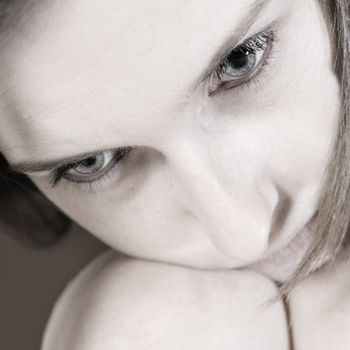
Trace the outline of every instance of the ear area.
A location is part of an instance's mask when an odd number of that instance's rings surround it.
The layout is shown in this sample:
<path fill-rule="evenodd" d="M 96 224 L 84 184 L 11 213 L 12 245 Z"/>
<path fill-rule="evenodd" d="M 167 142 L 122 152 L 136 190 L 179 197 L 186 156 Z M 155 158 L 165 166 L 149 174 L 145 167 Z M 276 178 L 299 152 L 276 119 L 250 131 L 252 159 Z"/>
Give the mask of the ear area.
<path fill-rule="evenodd" d="M 8 164 L 5 158 L 0 153 L 0 233 L 6 232 L 23 244 L 34 247 L 44 247 L 53 245 L 65 235 L 70 225 L 70 220 L 56 207 L 47 199 L 43 196 L 27 176 L 9 171 Z"/>

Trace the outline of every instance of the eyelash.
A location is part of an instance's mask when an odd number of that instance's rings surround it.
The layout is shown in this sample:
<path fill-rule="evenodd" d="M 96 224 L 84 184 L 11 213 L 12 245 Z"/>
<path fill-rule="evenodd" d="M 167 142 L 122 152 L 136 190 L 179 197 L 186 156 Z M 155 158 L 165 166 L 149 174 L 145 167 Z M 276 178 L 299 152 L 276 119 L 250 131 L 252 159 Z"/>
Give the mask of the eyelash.
<path fill-rule="evenodd" d="M 271 45 L 270 50 L 257 72 L 250 77 L 250 78 L 238 85 L 225 88 L 225 85 L 218 87 L 215 93 L 234 89 L 235 90 L 246 88 L 250 88 L 251 84 L 259 85 L 261 75 L 266 74 L 266 68 L 270 66 L 270 62 L 275 53 L 275 44 L 278 39 L 275 30 L 265 30 L 251 37 L 241 44 L 231 49 L 220 62 L 213 72 L 209 74 L 209 79 L 215 75 L 219 81 L 222 75 L 229 56 L 235 49 L 240 49 L 256 55 L 260 50 L 264 49 L 267 40 L 270 40 Z M 77 186 L 81 190 L 85 190 L 92 193 L 96 193 L 98 187 L 103 188 L 103 183 L 113 177 L 119 170 L 121 164 L 125 161 L 127 161 L 130 154 L 136 147 L 129 146 L 116 149 L 115 151 L 125 152 L 125 154 L 120 161 L 115 162 L 115 163 L 109 171 L 94 181 L 88 182 L 80 182 L 66 181 Z M 81 160 L 68 164 L 55 170 L 52 176 L 51 183 L 52 187 L 56 187 L 61 181 L 67 171 L 74 168 Z"/>
<path fill-rule="evenodd" d="M 101 186 L 103 182 L 111 177 L 117 172 L 119 171 L 119 165 L 126 161 L 132 152 L 137 147 L 131 146 L 121 147 L 117 149 L 114 149 L 115 155 L 114 154 L 115 159 L 123 155 L 120 159 L 115 162 L 108 172 L 100 176 L 100 177 L 93 181 L 88 182 L 66 181 L 70 184 L 73 184 L 77 186 L 82 189 L 86 188 L 90 192 L 96 192 L 96 187 Z M 53 173 L 51 180 L 51 185 L 54 189 L 64 178 L 64 176 L 70 169 L 74 169 L 82 160 L 78 160 L 78 161 L 71 163 L 56 169 Z"/>
<path fill-rule="evenodd" d="M 270 41 L 271 46 L 269 51 L 266 57 L 262 62 L 262 64 L 255 74 L 254 74 L 248 79 L 240 84 L 231 87 L 227 87 L 230 83 L 230 81 L 214 90 L 211 94 L 208 89 L 208 96 L 214 95 L 218 93 L 218 92 L 222 93 L 231 89 L 237 90 L 251 87 L 252 84 L 259 85 L 261 76 L 265 75 L 268 79 L 267 70 L 270 66 L 271 60 L 274 58 L 276 49 L 276 42 L 278 41 L 277 30 L 267 29 L 251 37 L 241 44 L 231 49 L 224 57 L 219 64 L 209 76 L 209 81 L 213 76 L 220 81 L 221 77 L 224 73 L 224 70 L 227 64 L 227 60 L 231 53 L 235 50 L 239 49 L 243 51 L 248 51 L 249 53 L 256 54 L 261 50 L 264 49 L 264 45 L 266 45 L 267 41 Z"/>

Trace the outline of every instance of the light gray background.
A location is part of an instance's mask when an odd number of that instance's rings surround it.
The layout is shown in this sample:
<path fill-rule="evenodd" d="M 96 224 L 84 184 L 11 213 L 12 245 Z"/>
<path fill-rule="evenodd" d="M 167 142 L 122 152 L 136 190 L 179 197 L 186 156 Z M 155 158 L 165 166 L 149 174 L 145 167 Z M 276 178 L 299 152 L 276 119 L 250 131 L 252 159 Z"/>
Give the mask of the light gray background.
<path fill-rule="evenodd" d="M 94 257 L 106 249 L 106 246 L 81 229 L 74 226 L 66 238 L 52 248 L 34 249 L 22 246 L 12 238 L 0 227 L 0 350 L 39 350 L 42 334 L 53 304 L 64 287 L 73 276 Z"/>

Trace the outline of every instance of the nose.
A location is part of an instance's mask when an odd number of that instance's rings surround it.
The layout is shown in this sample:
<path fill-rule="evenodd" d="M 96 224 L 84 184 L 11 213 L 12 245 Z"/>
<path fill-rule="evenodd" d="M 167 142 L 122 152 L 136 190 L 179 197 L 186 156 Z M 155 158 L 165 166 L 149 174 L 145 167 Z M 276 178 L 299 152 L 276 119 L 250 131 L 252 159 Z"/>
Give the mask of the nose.
<path fill-rule="evenodd" d="M 167 158 L 172 180 L 175 186 L 178 199 L 197 220 L 214 245 L 222 254 L 236 261 L 238 267 L 257 260 L 264 254 L 268 245 L 272 214 L 271 205 L 267 205 L 266 200 L 256 184 L 248 183 L 246 179 L 242 178 L 231 186 L 231 194 L 222 182 L 222 175 L 227 176 L 227 174 L 216 174 L 215 169 L 208 164 L 208 157 L 203 156 L 197 147 L 187 140 L 178 144 L 167 151 Z M 232 195 L 232 188 L 235 189 Z"/>

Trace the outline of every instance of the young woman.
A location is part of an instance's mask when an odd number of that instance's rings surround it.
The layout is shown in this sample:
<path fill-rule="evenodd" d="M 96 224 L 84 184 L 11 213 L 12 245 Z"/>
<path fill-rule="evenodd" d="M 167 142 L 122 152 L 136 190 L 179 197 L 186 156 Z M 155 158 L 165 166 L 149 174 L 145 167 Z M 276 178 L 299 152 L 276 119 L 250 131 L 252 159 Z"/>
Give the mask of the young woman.
<path fill-rule="evenodd" d="M 167 285 L 176 296 L 169 309 L 175 310 L 180 300 L 186 305 L 197 294 L 183 295 L 176 288 L 189 279 L 178 276 L 200 273 L 189 268 L 224 271 L 216 275 L 209 272 L 185 286 L 191 290 L 201 287 L 209 295 L 228 292 L 234 283 L 245 287 L 238 289 L 246 298 L 239 312 L 228 309 L 237 326 L 233 338 L 243 329 L 245 311 L 267 299 L 252 294 L 252 288 L 261 289 L 266 282 L 272 292 L 272 281 L 283 282 L 281 290 L 285 295 L 297 281 L 331 260 L 346 247 L 349 212 L 349 106 L 348 102 L 349 46 L 349 6 L 346 1 L 287 0 L 243 1 L 188 1 L 117 2 L 108 0 L 98 3 L 88 0 L 42 1 L 5 3 L 1 52 L 0 149 L 3 155 L 3 176 L 8 183 L 12 172 L 22 173 L 64 213 L 116 250 L 131 257 L 155 261 L 141 264 L 125 258 L 104 257 L 83 274 L 65 295 L 54 317 L 64 319 L 75 306 L 64 349 L 96 349 L 103 339 L 110 339 L 105 348 L 115 346 L 112 335 L 105 337 L 95 329 L 106 321 L 97 322 L 96 309 L 83 319 L 84 333 L 74 332 L 80 312 L 96 300 L 110 310 L 121 310 L 112 300 L 126 300 L 130 306 L 143 294 L 139 279 L 147 275 L 157 286 L 168 275 L 156 270 L 179 271 Z M 212 344 L 202 331 L 195 340 L 184 341 L 188 348 L 202 347 L 203 338 L 208 349 L 232 347 L 231 339 L 215 335 L 225 343 Z M 259 348 L 284 348 L 287 327 L 281 328 L 281 343 L 271 343 L 272 332 L 255 332 L 254 323 L 245 334 L 269 335 L 266 343 L 257 336 Z M 273 317 L 261 320 L 272 330 L 285 315 L 278 302 Z M 128 287 L 117 299 L 113 281 L 124 281 Z M 239 338 L 241 349 L 252 347 L 248 336 Z M 148 306 L 159 299 L 159 294 L 146 293 Z M 215 301 L 204 298 L 203 306 L 215 307 Z M 57 341 L 47 340 L 45 350 L 57 346 Z M 233 300 L 224 298 L 222 309 L 227 309 Z M 124 349 L 136 338 L 125 337 Z M 61 324 L 48 333 L 54 339 Z M 148 342 L 142 336 L 135 349 Z M 132 299 L 127 291 L 136 288 L 137 292 Z M 224 323 L 229 330 L 232 320 L 229 316 Z M 85 294 L 88 287 L 100 292 Z M 184 348 L 184 344 L 175 342 L 174 348 Z M 128 327 L 114 319 L 118 327 Z M 86 329 L 94 330 L 87 339 Z M 177 333 L 175 339 L 186 339 Z M 185 267 L 171 267 L 162 263 Z"/>

